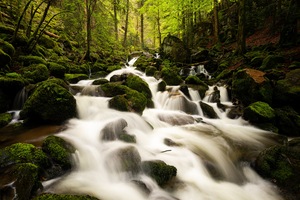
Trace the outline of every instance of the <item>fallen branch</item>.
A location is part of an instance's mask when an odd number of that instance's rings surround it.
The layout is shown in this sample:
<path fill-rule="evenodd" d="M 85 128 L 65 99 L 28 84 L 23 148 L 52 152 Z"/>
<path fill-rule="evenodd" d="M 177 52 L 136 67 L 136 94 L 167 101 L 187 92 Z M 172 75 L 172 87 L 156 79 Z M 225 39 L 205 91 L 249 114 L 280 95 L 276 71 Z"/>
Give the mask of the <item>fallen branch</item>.
<path fill-rule="evenodd" d="M 44 31 L 44 35 L 45 34 L 53 38 L 58 38 L 61 37 L 57 35 L 48 31 Z"/>

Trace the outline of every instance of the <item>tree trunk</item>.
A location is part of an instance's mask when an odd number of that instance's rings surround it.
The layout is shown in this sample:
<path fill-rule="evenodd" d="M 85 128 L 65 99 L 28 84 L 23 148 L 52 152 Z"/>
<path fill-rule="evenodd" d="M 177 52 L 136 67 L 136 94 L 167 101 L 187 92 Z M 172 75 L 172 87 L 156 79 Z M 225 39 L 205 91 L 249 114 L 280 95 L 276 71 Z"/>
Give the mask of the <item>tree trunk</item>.
<path fill-rule="evenodd" d="M 246 50 L 246 46 L 245 29 L 246 16 L 245 13 L 245 1 L 247 0 L 239 0 L 239 15 L 238 30 L 237 47 L 237 53 L 240 54 L 244 54 Z"/>
<path fill-rule="evenodd" d="M 117 12 L 117 8 L 118 4 L 117 0 L 114 0 L 113 6 L 114 14 L 114 22 L 115 36 L 116 41 L 118 41 L 118 23 Z"/>
<path fill-rule="evenodd" d="M 86 29 L 87 34 L 86 37 L 86 52 L 84 58 L 86 60 L 90 60 L 90 53 L 91 37 L 91 2 L 88 1 L 90 0 L 86 0 L 86 16 L 87 14 Z"/>
<path fill-rule="evenodd" d="M 126 17 L 125 21 L 124 34 L 123 46 L 126 47 L 127 45 L 126 46 L 127 40 L 128 25 L 129 17 L 129 0 L 127 0 L 126 3 Z"/>
<path fill-rule="evenodd" d="M 160 25 L 161 27 L 160 20 L 160 11 L 158 7 L 158 11 L 157 15 L 158 13 L 157 20 L 157 28 L 158 32 L 159 46 L 160 46 L 162 42 L 161 32 L 161 28 Z"/>
<path fill-rule="evenodd" d="M 214 1 L 214 10 L 213 8 L 214 12 L 214 35 L 215 43 L 218 43 L 219 41 L 219 25 L 218 10 L 218 0 L 214 0 L 213 3 Z"/>

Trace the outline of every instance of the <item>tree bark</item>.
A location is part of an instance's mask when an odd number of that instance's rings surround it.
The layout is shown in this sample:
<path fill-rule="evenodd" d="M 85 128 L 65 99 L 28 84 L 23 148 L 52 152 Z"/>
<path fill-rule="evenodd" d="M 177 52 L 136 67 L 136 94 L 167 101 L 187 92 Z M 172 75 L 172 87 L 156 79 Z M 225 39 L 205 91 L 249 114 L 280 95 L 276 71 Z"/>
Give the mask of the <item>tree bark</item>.
<path fill-rule="evenodd" d="M 246 16 L 245 13 L 245 1 L 247 0 L 239 0 L 239 15 L 238 30 L 237 47 L 237 53 L 240 54 L 244 54 L 246 50 L 246 46 L 245 29 Z"/>
<path fill-rule="evenodd" d="M 213 8 L 214 12 L 214 35 L 215 43 L 218 43 L 219 41 L 219 24 L 218 9 L 218 0 L 214 0 L 213 3 L 214 1 L 214 10 Z"/>
<path fill-rule="evenodd" d="M 141 47 L 144 48 L 145 47 L 144 40 L 144 16 L 142 13 L 140 17 L 140 21 L 141 25 L 140 23 L 141 29 L 140 28 L 141 39 Z M 141 3 L 140 8 L 143 7 L 144 3 L 144 0 L 141 0 Z"/>
<path fill-rule="evenodd" d="M 116 41 L 118 41 L 118 23 L 117 12 L 117 8 L 118 4 L 117 0 L 114 0 L 113 4 L 114 16 L 114 22 L 115 36 Z"/>
<path fill-rule="evenodd" d="M 126 17 L 125 21 L 124 34 L 123 46 L 126 47 L 127 45 L 126 46 L 127 40 L 128 25 L 129 17 L 129 0 L 127 0 L 126 3 Z"/>
<path fill-rule="evenodd" d="M 157 15 L 158 13 L 157 18 L 157 28 L 158 32 L 159 46 L 160 46 L 162 42 L 161 32 L 161 28 L 160 25 L 161 27 L 160 20 L 160 11 L 158 7 L 158 11 Z"/>

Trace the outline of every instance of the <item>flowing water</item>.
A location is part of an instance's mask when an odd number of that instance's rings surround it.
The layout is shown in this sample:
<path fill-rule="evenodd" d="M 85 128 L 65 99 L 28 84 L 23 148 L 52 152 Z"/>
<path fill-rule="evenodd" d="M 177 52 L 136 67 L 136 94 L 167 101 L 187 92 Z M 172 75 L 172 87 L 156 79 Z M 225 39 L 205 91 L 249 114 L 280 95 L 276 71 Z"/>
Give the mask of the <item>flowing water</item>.
<path fill-rule="evenodd" d="M 277 200 L 281 199 L 274 186 L 262 178 L 251 168 L 250 164 L 261 150 L 275 143 L 272 139 L 273 134 L 253 127 L 241 118 L 235 119 L 226 118 L 226 111 L 219 110 L 216 104 L 208 101 L 213 88 L 208 89 L 206 98 L 201 99 L 197 91 L 189 89 L 190 98 L 186 97 L 179 89 L 179 87 L 169 86 L 165 92 L 156 91 L 159 80 L 146 76 L 132 67 L 133 62 L 125 68 L 113 72 L 106 77 L 108 79 L 115 74 L 133 73 L 141 77 L 148 83 L 153 95 L 153 99 L 155 107 L 151 109 L 147 108 L 142 115 L 126 112 L 121 112 L 108 108 L 108 98 L 97 95 L 75 95 L 80 118 L 69 120 L 67 129 L 57 134 L 72 144 L 78 149 L 74 155 L 75 162 L 73 171 L 65 176 L 54 180 L 44 182 L 45 191 L 60 193 L 80 193 L 92 195 L 102 200 Z M 122 158 L 120 158 L 120 149 L 133 148 L 142 161 L 161 160 L 168 164 L 176 167 L 178 175 L 162 188 L 152 179 L 141 172 L 136 173 L 122 170 Z M 114 133 L 121 130 L 135 137 L 137 143 L 127 143 L 117 139 L 113 135 L 108 140 L 104 130 Z M 219 119 L 211 119 L 204 117 L 199 102 L 203 101 L 212 106 L 218 115 Z M 231 106 L 225 87 L 219 87 L 222 103 Z M 76 85 L 90 86 L 91 81 L 84 81 Z M 140 185 L 136 183 L 142 183 L 144 190 Z"/>

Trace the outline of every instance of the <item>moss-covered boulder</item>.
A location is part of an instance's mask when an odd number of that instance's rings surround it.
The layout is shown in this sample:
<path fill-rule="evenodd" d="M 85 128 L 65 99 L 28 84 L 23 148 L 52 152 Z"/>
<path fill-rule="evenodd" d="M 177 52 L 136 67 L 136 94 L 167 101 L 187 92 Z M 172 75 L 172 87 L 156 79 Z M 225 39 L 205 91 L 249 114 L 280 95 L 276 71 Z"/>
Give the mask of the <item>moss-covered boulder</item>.
<path fill-rule="evenodd" d="M 163 186 L 168 183 L 171 179 L 175 177 L 177 173 L 177 169 L 174 166 L 168 165 L 163 161 L 159 160 L 154 160 L 152 161 L 143 161 L 142 164 L 142 171 L 149 176 L 155 180 L 159 186 Z"/>
<path fill-rule="evenodd" d="M 33 93 L 26 101 L 24 105 L 23 109 L 20 113 L 21 119 L 25 119 L 25 122 L 37 124 L 41 123 L 52 124 L 52 123 L 59 124 L 63 123 L 66 120 L 77 116 L 76 101 L 72 94 L 67 90 L 61 86 L 57 84 L 50 81 L 45 81 L 40 83 L 39 83 L 37 87 Z"/>
<path fill-rule="evenodd" d="M 199 85 L 197 84 L 202 84 L 202 82 L 197 76 L 193 75 L 189 75 L 185 80 L 185 83 L 188 84 L 194 84 Z"/>
<path fill-rule="evenodd" d="M 109 102 L 109 107 L 122 111 L 127 111 L 139 113 L 141 114 L 145 108 L 147 104 L 147 99 L 144 94 L 143 94 L 124 85 L 122 85 L 118 83 L 107 83 L 100 86 L 102 90 L 105 94 L 105 96 L 109 97 L 113 97 Z"/>
<path fill-rule="evenodd" d="M 53 76 L 59 78 L 64 78 L 64 76 L 66 72 L 66 68 L 64 66 L 54 62 L 49 62 L 48 64 L 48 68 L 51 76 Z"/>
<path fill-rule="evenodd" d="M 9 124 L 12 119 L 12 115 L 9 113 L 0 113 L 0 128 L 1 128 Z"/>
<path fill-rule="evenodd" d="M 233 75 L 232 86 L 232 97 L 237 99 L 241 101 L 244 106 L 247 106 L 252 103 L 258 101 L 262 101 L 271 104 L 272 102 L 273 89 L 269 80 L 265 77 L 265 73 L 261 71 L 247 68 L 248 69 L 243 69 L 238 71 Z"/>
<path fill-rule="evenodd" d="M 124 84 L 130 88 L 135 90 L 143 94 L 147 99 L 147 106 L 149 107 L 153 107 L 152 96 L 152 94 L 148 84 L 141 78 L 138 76 L 131 74 L 129 74 L 126 79 Z"/>
<path fill-rule="evenodd" d="M 49 71 L 45 64 L 34 64 L 27 67 L 22 68 L 22 76 L 26 79 L 31 83 L 37 83 L 48 79 L 49 77 Z"/>
<path fill-rule="evenodd" d="M 269 122 L 273 122 L 275 118 L 275 110 L 266 103 L 264 102 L 259 101 L 249 105 L 249 106 L 244 109 L 244 116 L 243 114 L 244 119 L 251 121 L 249 122 L 260 123 Z"/>
<path fill-rule="evenodd" d="M 27 163 L 31 163 L 36 165 L 42 168 L 47 168 L 51 165 L 50 164 L 49 160 L 45 153 L 40 149 L 35 147 L 34 145 L 25 143 L 16 143 L 12 145 L 1 149 L 0 150 L 0 167 L 6 167 L 14 164 Z"/>
<path fill-rule="evenodd" d="M 80 195 L 64 194 L 42 194 L 40 195 L 35 197 L 34 200 L 98 200 L 97 198 L 87 195 Z"/>
<path fill-rule="evenodd" d="M 154 75 L 157 70 L 157 68 L 153 66 L 148 66 L 145 71 L 145 74 L 148 76 L 154 76 Z"/>
<path fill-rule="evenodd" d="M 71 144 L 66 142 L 66 141 L 59 137 L 55 136 L 49 136 L 43 141 L 42 145 L 42 149 L 45 153 L 49 155 L 53 162 L 60 166 L 63 170 L 66 170 L 71 169 L 72 165 L 73 160 L 72 162 L 71 154 L 74 153 L 75 149 L 74 148 Z"/>
<path fill-rule="evenodd" d="M 300 108 L 298 105 L 300 101 L 300 69 L 296 69 L 287 73 L 285 79 L 277 81 L 274 92 L 274 101 L 276 105 L 280 106 L 284 105 L 288 105 L 292 107 L 298 112 L 300 112 Z"/>
<path fill-rule="evenodd" d="M 180 85 L 183 81 L 179 75 L 179 72 L 177 67 L 163 67 L 161 71 L 161 77 L 167 84 L 168 85 Z"/>
<path fill-rule="evenodd" d="M 92 83 L 92 85 L 100 85 L 110 82 L 108 80 L 104 78 L 99 78 L 101 79 L 94 80 Z"/>
<path fill-rule="evenodd" d="M 29 55 L 27 56 L 20 56 L 18 57 L 18 61 L 24 66 L 28 66 L 34 64 L 41 64 L 46 65 L 47 63 L 43 58 L 38 56 Z"/>
<path fill-rule="evenodd" d="M 275 183 L 275 184 L 279 186 L 281 190 L 283 190 L 287 193 L 292 195 L 296 199 L 300 199 L 300 194 L 299 190 L 300 182 L 299 176 L 300 176 L 300 139 L 295 139 L 287 142 L 286 146 L 276 145 L 266 149 L 260 153 L 256 160 L 255 164 L 255 168 L 259 174 Z"/>
<path fill-rule="evenodd" d="M 65 74 L 65 80 L 70 83 L 76 83 L 80 81 L 81 80 L 83 80 L 88 79 L 88 75 L 84 74 Z"/>
<path fill-rule="evenodd" d="M 284 107 L 275 109 L 276 119 L 275 123 L 279 130 L 279 134 L 280 134 L 293 137 L 299 137 L 300 135 L 300 115 L 292 108 L 288 106 L 286 106 Z"/>

